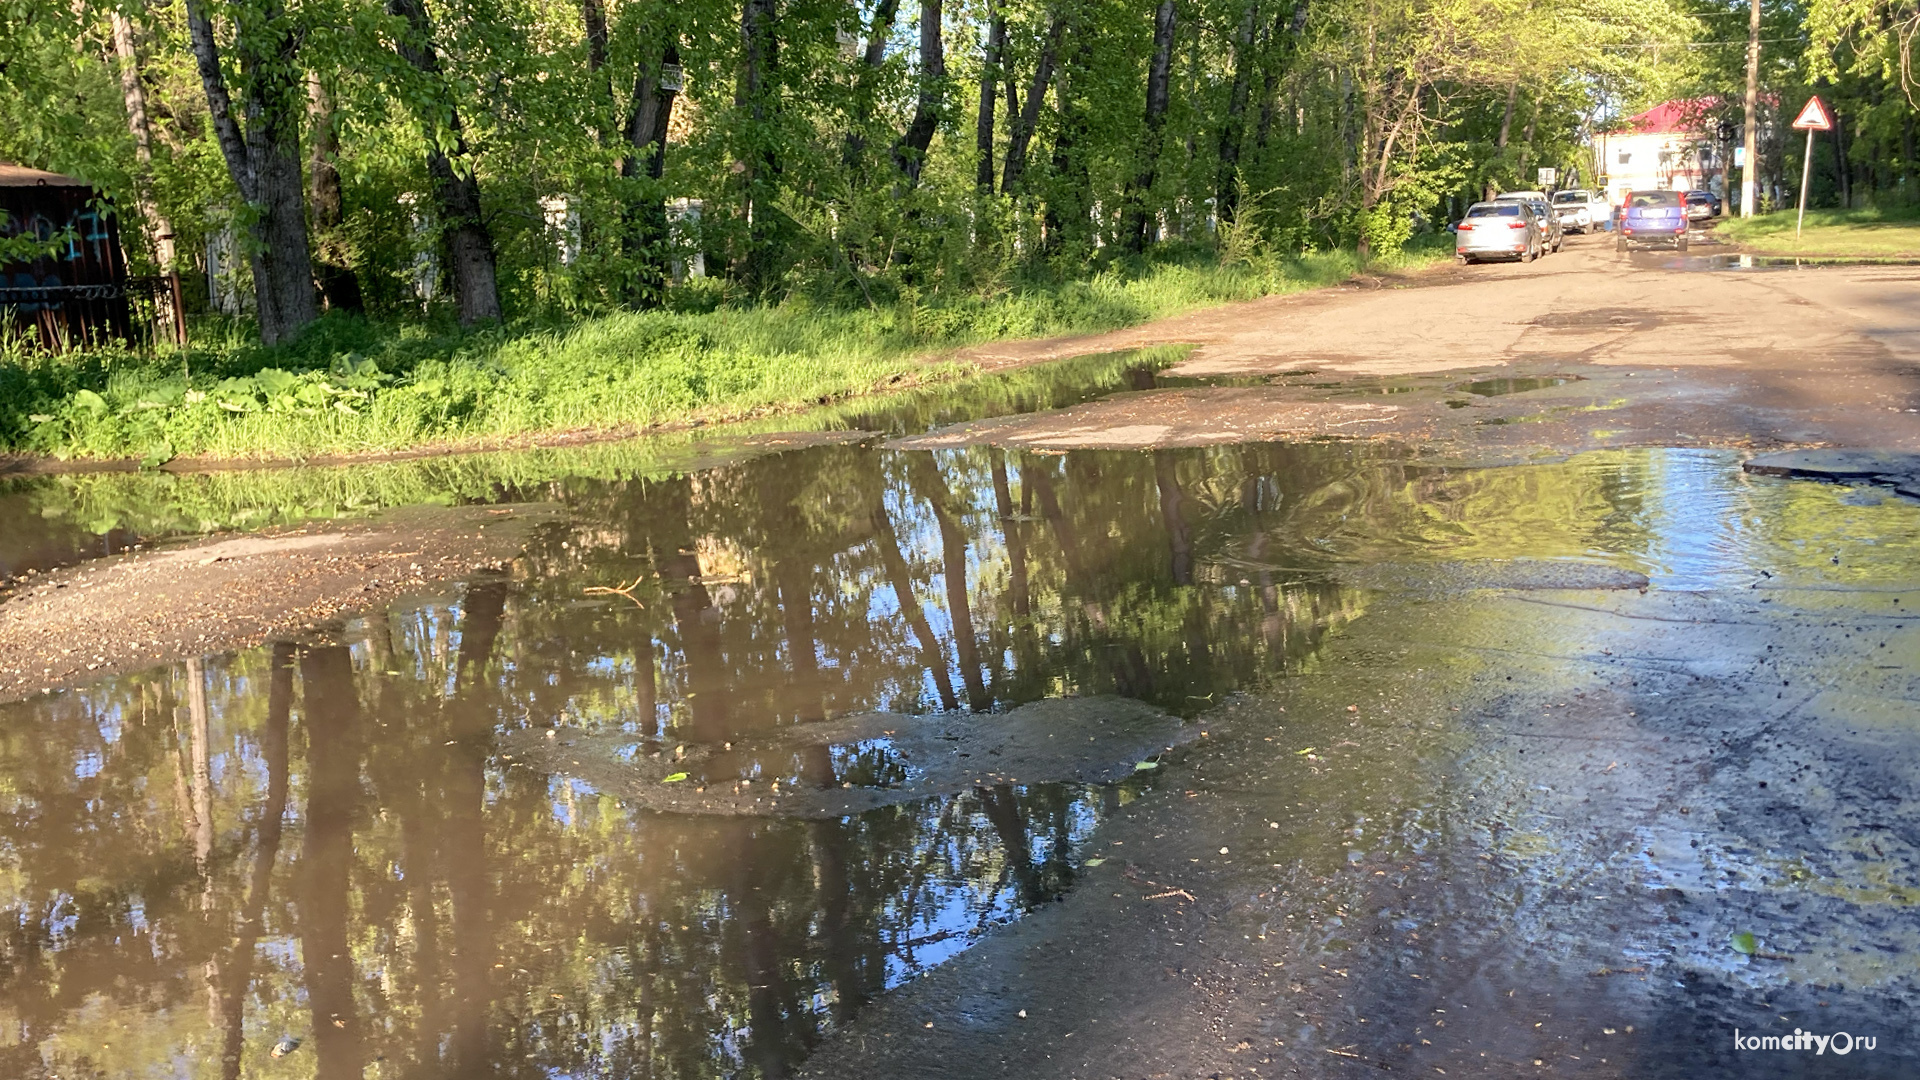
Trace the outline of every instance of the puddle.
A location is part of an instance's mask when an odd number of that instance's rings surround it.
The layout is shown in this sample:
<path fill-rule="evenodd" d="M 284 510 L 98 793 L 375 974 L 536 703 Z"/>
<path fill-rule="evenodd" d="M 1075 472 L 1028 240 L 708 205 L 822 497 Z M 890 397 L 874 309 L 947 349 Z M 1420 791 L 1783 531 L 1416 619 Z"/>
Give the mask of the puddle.
<path fill-rule="evenodd" d="M 1544 377 L 1495 378 L 1458 384 L 1448 387 L 1450 391 L 1467 393 L 1482 397 L 1493 397 L 1551 388 L 1581 380 L 1572 376 L 1550 376 Z"/>
<path fill-rule="evenodd" d="M 1186 348 L 1172 347 L 1090 356 L 971 380 L 958 387 L 937 387 L 734 424 L 581 446 L 363 463 L 355 466 L 200 473 L 96 473 L 0 477 L 0 580 L 115 554 L 135 544 L 358 515 L 396 506 L 536 501 L 554 498 L 570 484 L 667 476 L 778 451 L 792 445 L 862 431 L 894 436 L 989 417 L 1067 407 L 1154 383 L 1155 372 L 1184 358 Z"/>
<path fill-rule="evenodd" d="M 304 1073 L 686 1077 L 783 1075 L 870 1001 L 1075 886 L 1095 830 L 1171 768 L 1153 763 L 1222 701 L 1313 672 L 1328 639 L 1360 630 L 1377 597 L 1430 591 L 1684 589 L 1828 581 L 1874 529 L 1831 488 L 1747 477 L 1733 453 L 1612 451 L 1545 465 L 1466 469 L 1414 464 L 1375 444 L 1252 444 L 1177 451 L 1009 454 L 983 447 L 928 454 L 840 440 L 770 454 L 699 444 L 408 467 L 394 491 L 448 477 L 442 500 L 547 497 L 572 515 L 511 569 L 317 638 L 152 670 L 0 708 L 0 853 L 10 962 L 0 986 L 19 1072 L 168 1074 L 188 1060 L 261 1068 L 276 1041 L 299 1038 Z M 834 419 L 852 427 L 903 430 L 1135 387 L 1141 363 L 1108 361 L 1100 391 L 1057 384 Z M 380 501 L 367 487 L 285 504 L 223 479 L 220 522 Z M 183 502 L 134 502 L 113 527 L 177 528 Z M 216 492 L 207 478 L 131 478 L 120 492 Z M 1884 534 L 1876 558 L 1910 557 L 1917 540 Z M 1372 788 L 1352 787 L 1336 813 L 1364 816 Z M 1387 748 L 1378 776 L 1406 768 Z M 589 606 L 587 588 L 623 590 Z"/>
<path fill-rule="evenodd" d="M 1662 268 L 1671 270 L 1717 272 L 1732 271 L 1770 271 L 1804 269 L 1828 266 L 1905 266 L 1920 265 L 1920 259 L 1891 257 L 1884 258 L 1868 257 L 1770 255 L 1745 253 L 1717 253 L 1712 255 L 1684 256 L 1668 259 Z"/>

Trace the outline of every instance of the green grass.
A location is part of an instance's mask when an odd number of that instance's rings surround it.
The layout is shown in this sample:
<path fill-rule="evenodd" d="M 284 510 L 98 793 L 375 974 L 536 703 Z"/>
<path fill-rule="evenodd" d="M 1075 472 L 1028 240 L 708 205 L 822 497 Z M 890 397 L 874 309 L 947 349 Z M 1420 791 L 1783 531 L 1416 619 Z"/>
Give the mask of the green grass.
<path fill-rule="evenodd" d="M 1796 211 L 1787 210 L 1746 218 L 1728 218 L 1716 228 L 1717 235 L 1723 240 L 1755 253 L 1865 259 L 1920 259 L 1920 208 L 1807 211 L 1803 235 L 1796 237 Z"/>
<path fill-rule="evenodd" d="M 1087 279 L 876 309 L 824 309 L 795 302 L 769 307 L 611 314 L 560 326 L 513 326 L 472 333 L 435 332 L 418 324 L 390 326 L 330 315 L 291 346 L 269 349 L 251 345 L 236 336 L 156 357 L 104 350 L 49 358 L 16 350 L 0 354 L 0 451 L 70 458 L 139 459 L 151 466 L 178 457 L 249 459 L 377 454 L 431 446 L 485 446 L 555 432 L 643 430 L 649 426 L 732 419 L 849 397 L 904 382 L 947 381 L 969 372 L 942 353 L 987 341 L 1106 331 L 1225 302 L 1337 283 L 1361 268 L 1352 253 L 1327 253 L 1256 265 L 1221 266 L 1211 260 L 1162 263 L 1105 272 Z M 1436 254 L 1419 249 L 1375 268 L 1411 267 L 1432 261 Z"/>
<path fill-rule="evenodd" d="M 1130 374 L 1141 366 L 1160 368 L 1180 361 L 1190 350 L 1184 346 L 1164 346 L 1120 353 L 1099 354 L 982 375 L 958 385 L 941 385 L 749 420 L 722 428 L 676 429 L 641 438 L 471 454 L 438 455 L 360 463 L 352 467 L 302 467 L 197 471 L 82 472 L 0 478 L 0 500 L 30 520 L 66 521 L 96 536 L 121 528 L 151 541 L 223 530 L 244 530 L 372 512 L 397 506 L 495 501 L 505 492 L 526 492 L 551 499 L 575 480 L 649 481 L 771 452 L 753 437 L 771 432 L 865 429 L 903 431 L 1029 410 L 1060 407 L 1133 385 Z"/>

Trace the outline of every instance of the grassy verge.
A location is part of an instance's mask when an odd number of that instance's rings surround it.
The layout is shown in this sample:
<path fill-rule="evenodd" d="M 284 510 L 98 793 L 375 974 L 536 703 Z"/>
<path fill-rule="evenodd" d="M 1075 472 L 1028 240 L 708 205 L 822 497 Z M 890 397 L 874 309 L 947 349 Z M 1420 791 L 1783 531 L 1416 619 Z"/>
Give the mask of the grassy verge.
<path fill-rule="evenodd" d="M 1252 266 L 1190 261 L 1110 271 L 1088 279 L 883 309 L 824 310 L 797 304 L 700 312 L 617 313 L 558 327 L 510 327 L 464 334 L 329 316 L 291 347 L 268 349 L 238 342 L 152 356 L 102 351 L 55 357 L 0 353 L 0 451 L 70 458 L 138 458 L 151 465 L 182 456 L 247 459 L 372 454 L 439 445 L 482 445 L 553 432 L 637 429 L 696 420 L 722 420 L 857 395 L 905 378 L 938 379 L 965 374 L 965 367 L 940 360 L 941 351 L 987 341 L 1105 331 L 1230 301 L 1333 284 L 1361 269 L 1352 253 L 1328 253 Z M 1411 268 L 1441 256 L 1418 248 L 1379 268 Z"/>
<path fill-rule="evenodd" d="M 1724 220 L 1715 230 L 1721 239 L 1755 253 L 1865 259 L 1920 259 L 1920 207 L 1889 210 L 1809 210 L 1806 216 L 1804 232 L 1796 238 L 1796 211 L 1786 210 L 1744 219 L 1735 217 Z"/>
<path fill-rule="evenodd" d="M 646 481 L 756 457 L 776 449 L 755 438 L 770 432 L 827 431 L 857 428 L 899 432 L 1023 411 L 1062 407 L 1135 385 L 1131 374 L 1140 367 L 1160 368 L 1179 361 L 1189 352 L 1184 346 L 1164 346 L 1128 352 L 1096 355 L 986 374 L 964 382 L 836 403 L 788 415 L 762 417 L 719 428 L 679 429 L 640 438 L 474 454 L 439 455 L 359 463 L 353 467 L 304 467 L 194 471 L 85 472 L 0 478 L 0 564 L 6 561 L 9 532 L 4 514 L 33 524 L 26 530 L 37 544 L 53 523 L 93 538 L 121 529 L 149 542 L 222 530 L 245 530 L 370 512 L 397 506 L 495 501 L 511 491 L 551 498 L 553 485 L 575 480 Z"/>

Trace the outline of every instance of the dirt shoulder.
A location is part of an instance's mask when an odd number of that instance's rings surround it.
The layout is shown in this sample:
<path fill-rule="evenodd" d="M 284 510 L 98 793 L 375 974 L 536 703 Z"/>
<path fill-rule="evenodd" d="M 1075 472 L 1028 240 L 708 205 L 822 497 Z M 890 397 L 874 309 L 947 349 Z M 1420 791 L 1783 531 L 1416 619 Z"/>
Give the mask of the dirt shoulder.
<path fill-rule="evenodd" d="M 397 598 L 438 582 L 496 569 L 519 554 L 538 527 L 562 512 L 554 506 L 415 507 L 361 519 L 206 540 L 182 546 L 138 551 L 16 581 L 0 597 L 0 703 L 183 657 L 244 647 L 355 612 L 379 610 Z"/>

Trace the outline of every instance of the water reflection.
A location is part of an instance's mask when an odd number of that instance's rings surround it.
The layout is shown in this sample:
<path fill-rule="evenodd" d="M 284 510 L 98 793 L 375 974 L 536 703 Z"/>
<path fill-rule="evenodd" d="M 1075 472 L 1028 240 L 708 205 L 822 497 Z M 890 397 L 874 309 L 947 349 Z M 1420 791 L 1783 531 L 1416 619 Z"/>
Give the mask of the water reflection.
<path fill-rule="evenodd" d="M 1555 466 L 1463 471 L 1411 465 L 1381 447 L 1268 445 L 1184 451 L 1009 455 L 983 449 L 926 454 L 830 445 L 663 479 L 574 482 L 561 491 L 574 523 L 543 536 L 512 571 L 320 638 L 178 665 L 0 709 L 0 1075 L 233 1076 L 260 1074 L 276 1041 L 294 1038 L 302 1076 L 780 1077 L 863 1002 L 1070 887 L 1087 838 L 1133 787 L 1011 783 L 829 820 L 657 814 L 505 754 L 501 742 L 556 727 L 632 735 L 651 753 L 740 740 L 862 711 L 999 710 L 1058 695 L 1122 694 L 1191 717 L 1232 691 L 1300 672 L 1326 634 L 1363 612 L 1367 595 L 1339 583 L 1343 565 L 1400 558 L 1602 558 L 1642 570 L 1679 551 L 1682 577 L 1700 572 L 1673 502 L 1656 497 L 1684 472 L 1736 509 L 1730 461 L 1620 455 Z M 818 747 L 780 767 L 783 783 L 885 785 L 896 768 L 879 743 Z M 636 582 L 625 594 L 589 596 L 585 588 Z M 1743 565 L 1768 540 L 1744 538 Z"/>

